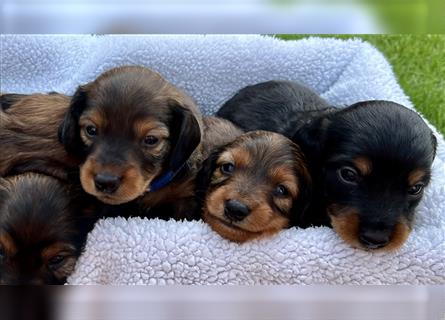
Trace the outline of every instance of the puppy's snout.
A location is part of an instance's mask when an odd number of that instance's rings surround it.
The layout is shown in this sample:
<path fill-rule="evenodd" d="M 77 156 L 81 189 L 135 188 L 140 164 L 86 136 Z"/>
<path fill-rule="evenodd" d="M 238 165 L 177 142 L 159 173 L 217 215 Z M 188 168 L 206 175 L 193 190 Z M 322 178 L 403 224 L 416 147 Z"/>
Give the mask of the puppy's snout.
<path fill-rule="evenodd" d="M 388 230 L 365 230 L 360 233 L 359 238 L 361 243 L 366 247 L 370 249 L 377 249 L 383 247 L 389 243 L 390 237 L 390 231 Z"/>
<path fill-rule="evenodd" d="M 94 179 L 95 185 L 97 190 L 104 193 L 111 194 L 113 193 L 119 188 L 121 180 L 121 177 L 106 173 L 101 173 L 96 175 Z"/>
<path fill-rule="evenodd" d="M 244 219 L 250 212 L 250 208 L 246 205 L 236 200 L 229 200 L 225 201 L 224 212 L 225 216 L 229 219 L 233 221 L 240 221 Z"/>

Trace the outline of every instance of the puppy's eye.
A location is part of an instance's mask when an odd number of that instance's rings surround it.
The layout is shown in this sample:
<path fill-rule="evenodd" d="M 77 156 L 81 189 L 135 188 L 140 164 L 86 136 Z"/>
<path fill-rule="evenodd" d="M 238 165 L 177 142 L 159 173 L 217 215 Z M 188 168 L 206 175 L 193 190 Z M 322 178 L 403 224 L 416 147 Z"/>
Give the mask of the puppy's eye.
<path fill-rule="evenodd" d="M 416 195 L 420 194 L 423 190 L 424 188 L 424 184 L 422 183 L 418 183 L 408 188 L 408 193 L 411 195 Z"/>
<path fill-rule="evenodd" d="M 63 262 L 65 261 L 65 257 L 61 255 L 56 255 L 49 260 L 48 265 L 51 269 L 55 270 L 62 266 Z"/>
<path fill-rule="evenodd" d="M 97 134 L 97 128 L 93 125 L 89 125 L 85 127 L 85 131 L 88 136 L 91 137 L 95 137 Z"/>
<path fill-rule="evenodd" d="M 233 163 L 228 162 L 221 165 L 220 169 L 223 174 L 232 174 L 235 169 L 235 167 Z"/>
<path fill-rule="evenodd" d="M 287 196 L 289 193 L 286 187 L 282 185 L 278 185 L 275 190 L 275 195 L 278 196 Z"/>
<path fill-rule="evenodd" d="M 357 172 L 354 168 L 345 166 L 347 167 L 343 167 L 338 170 L 338 174 L 341 180 L 346 183 L 353 184 L 357 183 L 359 177 Z"/>
<path fill-rule="evenodd" d="M 152 135 L 149 135 L 144 138 L 143 143 L 145 146 L 152 147 L 158 144 L 159 140 L 158 138 Z"/>

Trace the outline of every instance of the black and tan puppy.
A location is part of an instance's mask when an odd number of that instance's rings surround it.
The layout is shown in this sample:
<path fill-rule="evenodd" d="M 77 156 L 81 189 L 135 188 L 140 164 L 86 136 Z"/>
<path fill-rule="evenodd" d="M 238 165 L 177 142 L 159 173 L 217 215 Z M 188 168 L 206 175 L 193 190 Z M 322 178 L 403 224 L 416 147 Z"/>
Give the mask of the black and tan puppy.
<path fill-rule="evenodd" d="M 69 157 L 58 139 L 57 131 L 66 113 L 70 100 L 68 96 L 56 94 L 34 94 L 30 95 L 4 94 L 0 96 L 0 139 L 1 143 L 0 162 L 0 177 L 30 171 L 47 174 L 62 179 L 67 179 L 69 173 L 75 171 L 77 166 L 75 159 Z"/>
<path fill-rule="evenodd" d="M 60 137 L 69 155 L 80 160 L 80 180 L 85 191 L 108 204 L 121 204 L 143 196 L 140 200 L 143 206 L 150 209 L 165 205 L 171 210 L 176 211 L 175 207 L 181 207 L 181 201 L 186 201 L 193 196 L 193 188 L 188 181 L 197 169 L 196 164 L 200 156 L 201 126 L 201 117 L 196 106 L 190 98 L 155 72 L 142 67 L 130 66 L 113 69 L 104 73 L 92 82 L 78 88 L 71 101 L 70 108 L 60 129 Z M 173 197 L 176 205 L 170 205 Z"/>
<path fill-rule="evenodd" d="M 0 124 L 0 138 L 6 142 L 7 152 L 0 155 L 0 174 L 34 171 L 46 173 L 60 169 L 58 164 L 67 165 L 66 170 L 71 173 L 71 163 L 78 167 L 81 184 L 84 190 L 105 203 L 115 205 L 131 202 L 136 199 L 142 212 L 131 212 L 131 214 L 140 214 L 152 216 L 181 218 L 182 212 L 193 212 L 194 179 L 202 161 L 201 149 L 202 119 L 192 99 L 155 72 L 139 66 L 127 66 L 109 70 L 90 83 L 79 87 L 72 98 L 61 95 L 2 95 L 2 117 L 7 121 Z M 15 136 L 14 131 L 21 133 L 19 137 Z M 58 130 L 60 142 L 56 140 Z"/>
<path fill-rule="evenodd" d="M 230 240 L 241 243 L 256 238 L 268 236 L 290 226 L 298 213 L 302 213 L 308 203 L 311 187 L 311 179 L 306 168 L 304 157 L 298 147 L 288 139 L 280 134 L 263 131 L 254 131 L 242 135 L 232 142 L 215 150 L 205 162 L 197 180 L 197 195 L 201 202 L 204 220 L 220 235 Z"/>
<path fill-rule="evenodd" d="M 78 191 L 66 186 L 54 178 L 38 174 L 29 173 L 4 179 L 0 177 L 0 284 L 63 284 L 68 276 L 74 271 L 75 264 L 82 251 L 89 230 L 93 227 L 96 217 L 92 212 L 95 208 L 89 202 L 88 197 L 83 197 Z"/>
<path fill-rule="evenodd" d="M 396 103 L 387 101 L 372 101 L 360 102 L 343 109 L 332 108 L 308 88 L 292 82 L 284 81 L 271 81 L 242 89 L 220 109 L 218 115 L 232 121 L 242 129 L 264 129 L 280 132 L 289 137 L 301 147 L 308 160 L 316 190 L 312 204 L 306 215 L 297 224 L 304 227 L 312 225 L 331 225 L 344 240 L 351 245 L 357 248 L 390 250 L 399 248 L 406 240 L 412 228 L 415 210 L 430 179 L 431 167 L 435 154 L 436 141 L 432 132 L 418 114 Z"/>

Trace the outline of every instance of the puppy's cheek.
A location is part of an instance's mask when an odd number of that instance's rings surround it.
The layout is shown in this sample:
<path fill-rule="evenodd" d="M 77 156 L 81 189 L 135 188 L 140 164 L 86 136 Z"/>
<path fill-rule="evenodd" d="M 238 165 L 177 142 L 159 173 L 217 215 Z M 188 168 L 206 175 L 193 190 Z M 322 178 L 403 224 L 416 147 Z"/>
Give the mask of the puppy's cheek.
<path fill-rule="evenodd" d="M 53 272 L 55 278 L 59 281 L 64 281 L 68 276 L 72 274 L 75 268 L 76 263 L 77 259 L 76 257 L 68 257 L 66 262 L 60 268 Z"/>
<path fill-rule="evenodd" d="M 114 197 L 112 197 L 121 203 L 130 201 L 144 194 L 149 188 L 149 186 L 155 175 L 151 175 L 148 177 L 144 177 L 141 172 L 141 171 L 135 168 L 131 168 L 126 170 L 123 176 L 122 182 Z"/>
<path fill-rule="evenodd" d="M 252 211 L 249 216 L 240 223 L 240 226 L 246 230 L 264 235 L 271 235 L 285 228 L 289 225 L 289 220 L 285 217 L 273 211 L 271 207 L 264 203 L 262 203 L 256 206 L 251 206 L 253 207 Z"/>
<path fill-rule="evenodd" d="M 213 191 L 206 197 L 205 206 L 205 211 L 209 214 L 222 218 L 223 218 L 224 212 L 224 203 L 227 198 L 228 200 L 229 192 L 229 187 L 225 186 L 221 186 Z"/>
<path fill-rule="evenodd" d="M 351 208 L 345 212 L 335 213 L 329 209 L 329 216 L 331 220 L 331 224 L 336 233 L 340 236 L 341 239 L 349 245 L 355 248 L 363 248 L 358 239 L 359 229 L 359 217 L 358 213 Z"/>
<path fill-rule="evenodd" d="M 395 227 L 392 235 L 389 244 L 379 250 L 383 251 L 393 251 L 399 249 L 406 241 L 410 234 L 411 230 L 411 226 L 407 219 L 403 218 L 402 217 L 398 223 L 397 223 Z"/>
<path fill-rule="evenodd" d="M 219 221 L 214 216 L 209 214 L 208 212 L 204 212 L 204 219 L 206 222 L 212 229 L 214 231 L 224 238 L 234 242 L 241 243 L 245 242 L 251 238 L 251 234 L 242 230 L 231 228 L 225 225 Z"/>
<path fill-rule="evenodd" d="M 222 237 L 231 241 L 239 243 L 242 243 L 252 238 L 252 234 L 239 229 L 232 228 L 225 225 L 217 218 L 224 219 L 224 201 L 230 196 L 231 192 L 229 186 L 221 186 L 208 194 L 206 198 L 205 204 L 203 210 L 203 218 L 206 223 L 217 233 Z"/>
<path fill-rule="evenodd" d="M 95 188 L 94 178 L 95 174 L 94 167 L 94 163 L 89 157 L 86 162 L 82 165 L 80 167 L 80 178 L 81 184 L 84 190 L 88 193 L 92 195 L 97 195 L 97 192 Z"/>

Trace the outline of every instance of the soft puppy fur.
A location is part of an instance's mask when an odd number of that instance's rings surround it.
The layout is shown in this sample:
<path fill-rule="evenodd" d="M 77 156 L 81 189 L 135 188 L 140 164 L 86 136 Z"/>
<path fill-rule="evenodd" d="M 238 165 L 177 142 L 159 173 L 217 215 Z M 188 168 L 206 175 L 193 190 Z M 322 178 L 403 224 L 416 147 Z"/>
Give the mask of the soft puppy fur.
<path fill-rule="evenodd" d="M 5 137 L 7 152 L 0 155 L 1 175 L 31 171 L 42 172 L 64 178 L 67 171 L 78 177 L 79 173 L 70 166 L 74 163 L 74 169 L 80 168 L 80 180 L 85 190 L 102 201 L 114 205 L 104 208 L 104 215 L 139 215 L 164 218 L 197 218 L 194 192 L 196 175 L 203 161 L 212 149 L 231 141 L 242 132 L 229 121 L 208 116 L 203 122 L 192 100 L 153 71 L 137 66 L 116 68 L 104 73 L 93 82 L 79 88 L 73 98 L 59 94 L 34 94 L 30 95 L 6 94 L 1 97 L 5 125 L 0 126 L 0 136 Z M 149 183 L 167 174 L 173 178 L 163 187 L 153 191 Z M 99 187 L 107 190 L 99 191 L 96 179 L 98 174 L 103 181 L 99 181 Z M 87 128 L 96 131 L 94 137 L 87 133 Z M 59 133 L 62 144 L 57 141 L 57 129 Z M 16 138 L 14 131 L 24 133 Z"/>
<path fill-rule="evenodd" d="M 197 165 L 201 160 L 201 150 L 202 120 L 197 108 L 191 98 L 153 71 L 146 68 L 135 66 L 126 66 L 109 70 L 90 83 L 79 87 L 73 97 L 68 111 L 59 131 L 59 136 L 69 155 L 80 160 L 80 181 L 85 191 L 106 203 L 116 205 L 138 199 L 141 207 L 148 215 L 166 218 L 165 212 L 172 212 L 173 217 L 183 212 L 189 201 L 193 196 L 193 186 L 190 182 L 197 171 Z"/>
<path fill-rule="evenodd" d="M 68 155 L 63 146 L 58 140 L 57 130 L 63 120 L 70 101 L 69 97 L 57 94 L 34 94 L 30 95 L 10 94 L 1 94 L 0 99 L 0 138 L 2 151 L 0 155 L 0 177 L 30 171 L 47 174 L 62 179 L 68 179 L 68 175 L 76 170 L 77 164 L 75 160 Z"/>
<path fill-rule="evenodd" d="M 332 108 L 313 91 L 299 84 L 287 81 L 271 81 L 242 89 L 220 109 L 217 115 L 227 118 L 243 129 L 250 130 L 255 128 L 281 132 L 298 144 L 306 155 L 316 188 L 310 209 L 298 222 L 299 226 L 307 227 L 313 225 L 331 225 L 342 239 L 354 247 L 370 250 L 393 250 L 399 248 L 406 240 L 413 226 L 415 209 L 421 200 L 424 188 L 428 185 L 431 173 L 431 167 L 435 154 L 436 140 L 432 132 L 418 114 L 396 103 L 388 101 L 370 101 L 360 102 L 343 109 Z"/>
<path fill-rule="evenodd" d="M 90 197 L 84 196 L 77 190 L 70 187 L 54 178 L 38 174 L 29 173 L 21 175 L 0 179 L 0 284 L 63 284 L 68 276 L 74 271 L 75 264 L 82 251 L 88 231 L 92 229 L 96 218 L 94 214 L 94 202 L 90 202 Z"/>
<path fill-rule="evenodd" d="M 201 199 L 202 213 L 204 220 L 218 233 L 229 240 L 241 243 L 257 238 L 269 236 L 291 225 L 296 213 L 304 210 L 308 202 L 311 188 L 311 179 L 307 170 L 304 158 L 299 148 L 291 141 L 280 134 L 262 131 L 254 131 L 242 135 L 232 142 L 214 150 L 205 162 L 197 180 L 197 197 Z"/>
<path fill-rule="evenodd" d="M 207 116 L 203 118 L 203 128 L 202 151 L 202 155 L 204 160 L 208 158 L 212 152 L 213 152 L 218 148 L 223 146 L 233 141 L 244 133 L 241 129 L 236 126 L 231 122 L 225 119 L 217 117 L 211 116 Z"/>

